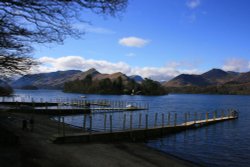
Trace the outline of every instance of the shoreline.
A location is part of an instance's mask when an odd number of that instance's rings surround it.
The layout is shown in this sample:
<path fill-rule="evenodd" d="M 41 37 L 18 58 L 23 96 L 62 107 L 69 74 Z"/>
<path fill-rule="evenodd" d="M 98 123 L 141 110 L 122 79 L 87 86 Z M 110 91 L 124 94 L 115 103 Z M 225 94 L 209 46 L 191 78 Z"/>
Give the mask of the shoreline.
<path fill-rule="evenodd" d="M 6 159 L 2 159 L 7 156 L 5 152 L 2 152 L 0 156 L 0 162 L 7 160 L 11 163 L 15 159 L 17 162 L 9 166 L 32 166 L 36 167 L 49 166 L 67 166 L 71 167 L 84 166 L 96 167 L 101 166 L 105 167 L 116 166 L 146 166 L 150 167 L 157 166 L 174 166 L 178 167 L 191 166 L 201 166 L 194 163 L 180 158 L 148 146 L 144 143 L 117 142 L 111 143 L 98 143 L 78 144 L 80 143 L 72 144 L 61 144 L 63 145 L 53 144 L 49 139 L 51 134 L 57 133 L 57 123 L 53 121 L 47 116 L 33 114 L 35 121 L 34 132 L 21 130 L 21 120 L 24 118 L 28 118 L 32 115 L 30 114 L 10 113 L 2 112 L 0 113 L 1 129 L 3 127 L 19 138 L 19 142 L 18 145 L 13 144 L 9 144 L 6 149 L 10 148 L 12 154 Z M 7 146 L 0 145 L 1 149 Z"/>

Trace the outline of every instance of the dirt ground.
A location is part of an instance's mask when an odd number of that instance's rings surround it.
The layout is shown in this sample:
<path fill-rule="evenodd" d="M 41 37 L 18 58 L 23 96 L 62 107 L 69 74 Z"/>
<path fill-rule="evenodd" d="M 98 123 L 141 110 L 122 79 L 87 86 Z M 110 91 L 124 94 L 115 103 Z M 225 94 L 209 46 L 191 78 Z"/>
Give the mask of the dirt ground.
<path fill-rule="evenodd" d="M 63 145 L 53 144 L 50 139 L 52 135 L 58 133 L 58 124 L 50 119 L 49 116 L 41 115 L 22 114 L 2 112 L 0 114 L 0 151 L 0 166 L 3 167 L 62 167 L 128 167 L 173 167 L 196 166 L 195 164 L 179 159 L 148 147 L 141 143 L 126 143 L 122 142 L 112 143 L 91 143 L 61 144 Z M 22 130 L 22 119 L 30 119 L 32 116 L 35 120 L 33 132 L 29 129 Z M 69 128 L 65 130 L 73 130 Z"/>

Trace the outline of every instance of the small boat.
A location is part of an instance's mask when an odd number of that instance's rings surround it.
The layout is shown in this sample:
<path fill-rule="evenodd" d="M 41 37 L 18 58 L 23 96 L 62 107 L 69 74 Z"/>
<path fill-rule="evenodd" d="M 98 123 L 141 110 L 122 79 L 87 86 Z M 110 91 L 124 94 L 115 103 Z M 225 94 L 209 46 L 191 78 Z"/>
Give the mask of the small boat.
<path fill-rule="evenodd" d="M 87 98 L 87 97 L 83 95 L 84 96 L 79 96 L 82 98 Z"/>
<path fill-rule="evenodd" d="M 129 105 L 126 105 L 126 109 L 137 109 L 139 108 L 131 104 L 127 104 Z"/>

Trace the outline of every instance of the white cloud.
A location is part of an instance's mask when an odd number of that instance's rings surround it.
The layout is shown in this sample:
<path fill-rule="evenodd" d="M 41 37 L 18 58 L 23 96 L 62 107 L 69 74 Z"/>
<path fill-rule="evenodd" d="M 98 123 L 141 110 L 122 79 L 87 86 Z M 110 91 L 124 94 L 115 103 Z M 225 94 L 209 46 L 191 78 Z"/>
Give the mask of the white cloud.
<path fill-rule="evenodd" d="M 238 72 L 245 71 L 249 69 L 250 69 L 250 62 L 247 60 L 240 58 L 229 58 L 231 59 L 227 59 L 224 64 L 222 68 L 223 70 L 228 71 L 234 71 Z"/>
<path fill-rule="evenodd" d="M 186 4 L 188 8 L 193 9 L 194 9 L 200 6 L 201 4 L 200 0 L 188 0 Z"/>
<path fill-rule="evenodd" d="M 191 68 L 185 69 L 181 69 L 177 68 L 180 67 L 182 63 L 183 62 L 177 63 L 178 62 L 169 63 L 165 66 L 161 67 L 132 67 L 126 63 L 124 62 L 115 62 L 115 63 L 104 60 L 102 60 L 86 59 L 80 56 L 67 56 L 63 57 L 56 58 L 48 57 L 43 57 L 39 58 L 39 61 L 43 64 L 41 64 L 35 68 L 32 69 L 33 74 L 34 73 L 49 72 L 61 70 L 73 70 L 71 69 L 85 71 L 91 68 L 95 68 L 96 69 L 102 73 L 108 73 L 108 74 L 117 72 L 121 72 L 126 74 L 127 75 L 139 75 L 145 78 L 149 78 L 160 81 L 167 80 L 168 80 L 178 75 L 183 73 L 190 74 L 196 74 L 200 72 L 196 69 L 189 69 Z M 186 65 L 182 66 L 183 67 Z"/>
<path fill-rule="evenodd" d="M 118 43 L 121 45 L 129 47 L 142 47 L 149 43 L 150 41 L 148 40 L 136 37 L 125 37 L 121 39 L 120 39 Z"/>

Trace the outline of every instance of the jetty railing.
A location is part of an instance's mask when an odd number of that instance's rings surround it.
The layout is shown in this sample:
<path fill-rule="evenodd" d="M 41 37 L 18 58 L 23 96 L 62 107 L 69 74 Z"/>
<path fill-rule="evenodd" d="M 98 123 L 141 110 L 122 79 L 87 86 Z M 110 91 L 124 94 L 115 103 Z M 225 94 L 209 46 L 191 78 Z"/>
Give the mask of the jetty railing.
<path fill-rule="evenodd" d="M 49 99 L 37 98 L 31 98 L 33 97 L 26 98 L 18 97 L 12 96 L 14 97 L 1 97 L 0 102 L 0 104 L 5 105 L 14 106 L 12 107 L 28 106 L 32 107 L 36 109 L 91 109 L 92 112 L 111 112 L 125 110 L 148 110 L 149 108 L 149 103 L 141 101 L 126 101 L 107 99 L 92 99 L 72 98 L 73 99 L 67 98 L 55 98 L 48 100 Z"/>
<path fill-rule="evenodd" d="M 126 112 L 118 115 L 110 113 L 99 114 L 88 114 L 80 116 L 77 120 L 78 124 L 74 126 L 80 129 L 85 133 L 94 133 L 98 132 L 111 133 L 125 131 L 130 131 L 142 129 L 149 129 L 170 127 L 187 126 L 194 125 L 199 126 L 205 124 L 231 119 L 238 117 L 236 110 L 232 109 L 228 109 L 226 110 L 218 110 L 213 112 L 197 113 L 199 112 L 189 113 L 176 113 L 172 112 L 164 113 L 155 113 L 131 112 L 130 113 Z M 54 118 L 58 122 L 59 130 L 59 134 L 67 135 L 63 131 L 61 124 L 66 124 L 70 125 L 75 121 L 73 117 L 68 116 L 64 117 L 59 116 Z"/>

